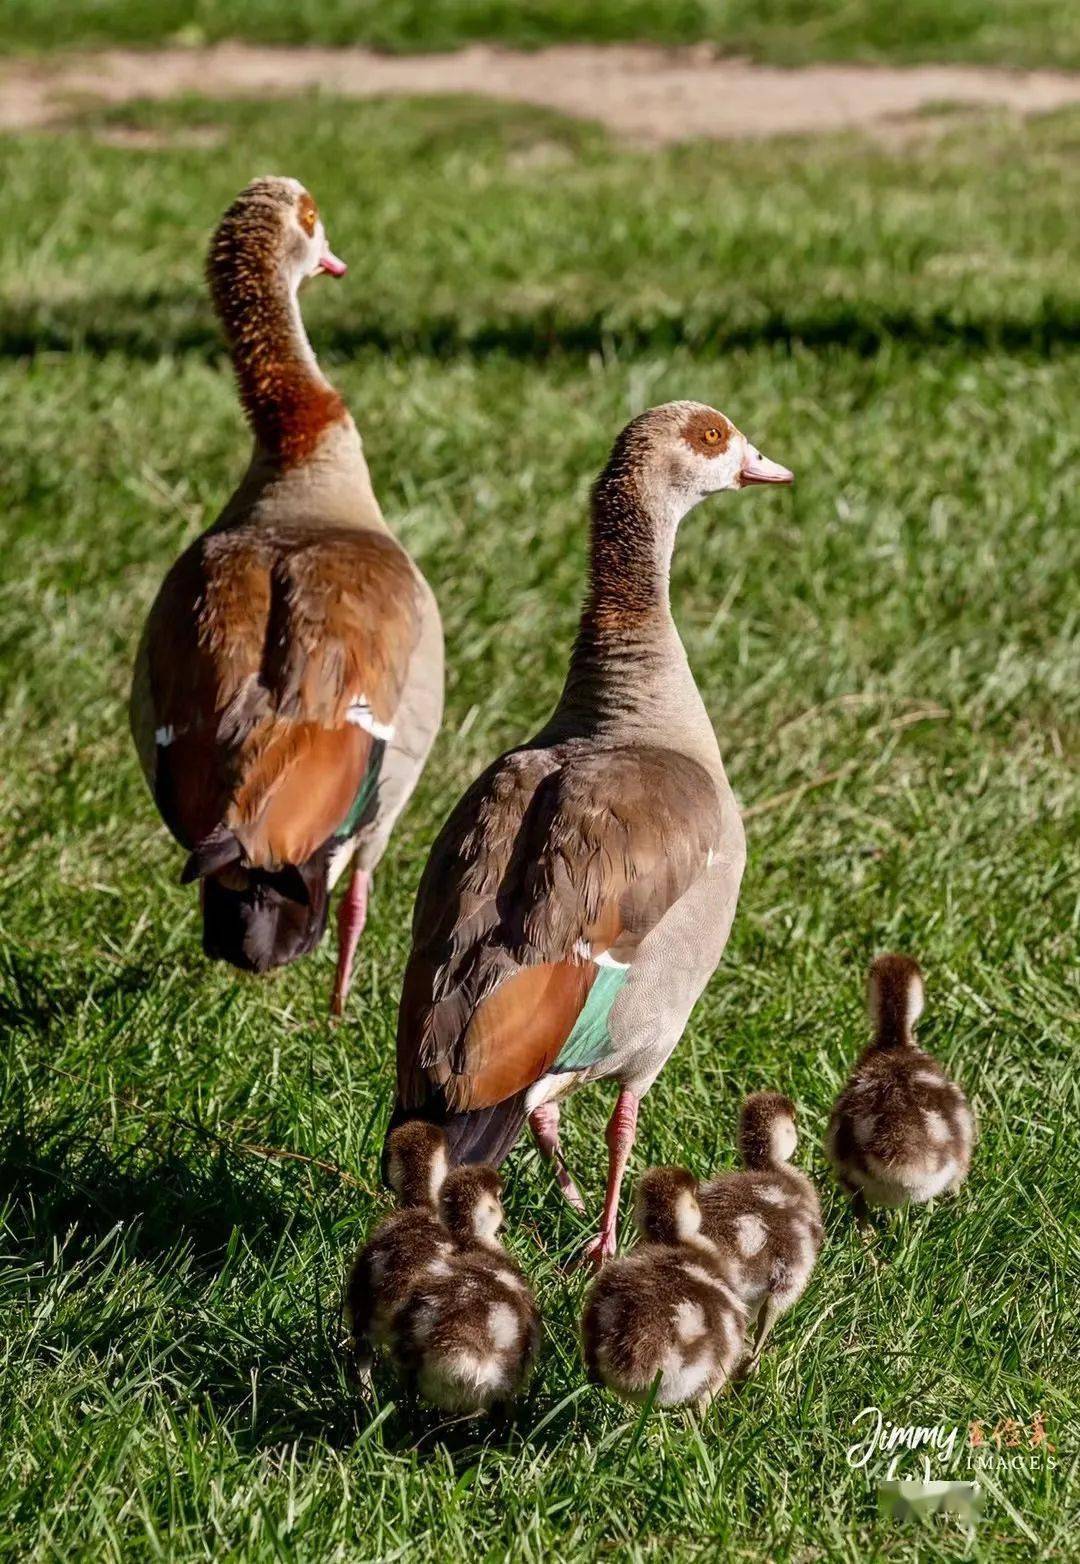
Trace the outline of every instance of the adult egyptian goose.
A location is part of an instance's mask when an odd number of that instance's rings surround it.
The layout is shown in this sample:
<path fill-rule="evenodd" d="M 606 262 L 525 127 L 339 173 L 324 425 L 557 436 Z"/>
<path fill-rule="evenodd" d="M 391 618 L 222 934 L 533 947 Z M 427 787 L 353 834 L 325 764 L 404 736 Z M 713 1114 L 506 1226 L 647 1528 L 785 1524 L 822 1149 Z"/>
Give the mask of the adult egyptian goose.
<path fill-rule="evenodd" d="M 418 569 L 388 530 L 374 495 L 358 431 L 343 401 L 319 370 L 300 317 L 297 290 L 307 278 L 346 271 L 329 249 L 314 200 L 293 178 L 259 178 L 228 209 L 214 234 L 206 267 L 210 290 L 229 345 L 255 448 L 245 476 L 217 522 L 188 548 L 168 573 L 148 616 L 137 660 L 131 703 L 132 728 L 144 772 L 166 825 L 189 854 L 182 879 L 201 881 L 204 950 L 245 970 L 264 972 L 310 952 L 325 931 L 330 888 L 353 857 L 356 868 L 339 913 L 339 952 L 333 1006 L 341 1011 L 366 910 L 369 879 L 423 766 L 442 716 L 443 638 L 435 600 Z"/>
<path fill-rule="evenodd" d="M 454 1247 L 418 1270 L 407 1300 L 394 1317 L 394 1362 L 424 1400 L 446 1412 L 472 1416 L 504 1406 L 525 1390 L 534 1365 L 540 1340 L 540 1316 L 526 1278 L 501 1245 L 497 1235 L 503 1219 L 499 1173 L 487 1165 L 455 1168 L 445 1179 L 439 1197 L 439 1213 Z"/>
<path fill-rule="evenodd" d="M 777 1319 L 801 1298 L 819 1255 L 824 1236 L 817 1192 L 811 1180 L 789 1162 L 797 1144 L 794 1106 L 789 1098 L 774 1092 L 758 1092 L 747 1098 L 740 1116 L 739 1141 L 744 1171 L 726 1174 L 699 1185 L 696 1192 L 701 1214 L 701 1232 L 731 1269 L 737 1292 L 757 1327 L 744 1372 L 751 1373 L 757 1370 L 767 1338 Z"/>
<path fill-rule="evenodd" d="M 590 585 L 563 693 L 550 720 L 532 740 L 497 759 L 462 797 L 433 846 L 419 889 L 398 1021 L 398 1099 L 393 1123 L 417 1116 L 443 1123 L 452 1162 L 501 1162 L 528 1118 L 570 1201 L 582 1204 L 558 1149 L 558 1100 L 586 1081 L 614 1078 L 621 1088 L 608 1130 L 609 1168 L 601 1228 L 589 1251 L 597 1264 L 615 1251 L 620 1186 L 635 1133 L 638 1104 L 678 1041 L 694 1003 L 720 960 L 733 919 L 745 857 L 743 828 L 707 712 L 695 684 L 669 606 L 669 567 L 679 522 L 706 495 L 755 483 L 789 483 L 792 473 L 763 457 L 720 411 L 694 402 L 675 402 L 645 412 L 624 429 L 592 494 Z"/>
<path fill-rule="evenodd" d="M 583 1355 L 589 1377 L 631 1403 L 644 1402 L 656 1384 L 656 1405 L 706 1404 L 731 1378 L 742 1356 L 748 1315 L 736 1287 L 737 1272 L 702 1235 L 696 1181 L 685 1168 L 652 1168 L 639 1180 L 635 1192 L 635 1222 L 647 1241 L 605 1267 L 586 1296 L 581 1325 Z"/>
<path fill-rule="evenodd" d="M 860 1216 L 866 1204 L 892 1207 L 927 1201 L 943 1193 L 957 1191 L 969 1171 L 974 1135 L 972 1117 L 963 1091 L 914 1040 L 914 1028 L 925 1003 L 922 975 L 917 962 L 903 955 L 891 954 L 876 958 L 869 971 L 868 990 L 873 1041 L 863 1053 L 833 1109 L 826 1137 L 826 1152 L 843 1186 L 855 1197 Z"/>

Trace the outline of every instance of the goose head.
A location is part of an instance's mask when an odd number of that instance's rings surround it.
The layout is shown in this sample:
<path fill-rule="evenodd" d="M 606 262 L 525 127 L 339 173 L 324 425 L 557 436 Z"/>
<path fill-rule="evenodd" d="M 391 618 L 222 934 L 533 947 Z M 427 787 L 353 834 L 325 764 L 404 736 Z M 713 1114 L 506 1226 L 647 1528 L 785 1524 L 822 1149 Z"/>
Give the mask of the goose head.
<path fill-rule="evenodd" d="M 617 439 L 607 466 L 597 485 L 597 496 L 602 499 L 607 493 L 633 492 L 653 515 L 676 523 L 692 508 L 713 493 L 763 484 L 784 485 L 793 482 L 793 472 L 764 456 L 724 413 L 706 404 L 680 400 L 649 409 L 628 424 Z"/>
<path fill-rule="evenodd" d="M 279 176 L 263 176 L 252 181 L 236 198 L 221 219 L 212 241 L 206 270 L 216 298 L 221 288 L 243 279 L 245 273 L 276 273 L 294 293 L 305 280 L 323 274 L 340 278 L 348 269 L 329 247 L 324 225 L 314 198 L 297 179 Z"/>
<path fill-rule="evenodd" d="M 876 1045 L 880 1047 L 895 1047 L 912 1044 L 914 1028 L 924 1009 L 924 989 L 922 973 L 917 961 L 905 955 L 893 953 L 877 957 L 870 967 L 867 982 L 868 1011 Z"/>
<path fill-rule="evenodd" d="M 392 1132 L 387 1141 L 384 1164 L 384 1176 L 402 1208 L 436 1207 L 448 1168 L 445 1137 L 441 1128 L 423 1121 L 415 1120 L 401 1125 Z"/>
<path fill-rule="evenodd" d="M 681 1166 L 660 1166 L 649 1170 L 639 1178 L 635 1189 L 634 1220 L 640 1235 L 649 1242 L 673 1245 L 693 1241 L 701 1231 L 702 1215 L 697 1196 L 698 1182 L 690 1171 Z"/>

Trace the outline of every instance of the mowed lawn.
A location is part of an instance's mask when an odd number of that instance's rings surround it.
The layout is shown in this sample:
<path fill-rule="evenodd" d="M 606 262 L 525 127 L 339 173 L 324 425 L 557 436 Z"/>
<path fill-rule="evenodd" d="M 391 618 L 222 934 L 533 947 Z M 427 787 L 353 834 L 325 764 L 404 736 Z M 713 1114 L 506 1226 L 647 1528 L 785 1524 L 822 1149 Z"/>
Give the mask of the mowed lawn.
<path fill-rule="evenodd" d="M 0 47 L 25 51 L 111 44 L 203 43 L 238 37 L 272 43 L 362 45 L 389 51 L 444 50 L 479 42 L 531 48 L 568 42 L 646 41 L 676 47 L 703 42 L 737 53 L 792 66 L 814 60 L 954 60 L 1018 66 L 1080 67 L 1080 14 L 1071 0 L 907 0 L 901 6 L 889 0 L 664 0 L 484 0 L 211 0 L 39 0 L 6 0 L 0 20 Z"/>
<path fill-rule="evenodd" d="M 5 1227 L 0 1287 L 0 1554 L 25 1559 L 788 1559 L 1067 1558 L 1076 1546 L 1080 1447 L 1080 1092 L 1075 1071 L 1078 649 L 1077 542 L 1080 118 L 958 120 L 947 138 L 886 149 L 855 139 L 635 153 L 545 115 L 472 105 L 310 101 L 156 109 L 120 122 L 153 146 L 116 146 L 117 120 L 0 142 L 5 198 L 0 243 L 0 499 L 4 526 L 0 1162 Z M 534 1387 L 506 1427 L 448 1426 L 405 1407 L 387 1378 L 359 1404 L 336 1355 L 340 1281 L 349 1252 L 384 1205 L 376 1161 L 392 1092 L 395 1011 L 414 888 L 432 833 L 478 767 L 539 724 L 557 696 L 583 584 L 586 491 L 621 423 L 646 405 L 681 395 L 713 400 L 798 479 L 792 490 L 717 497 L 684 523 L 672 582 L 676 613 L 748 820 L 750 859 L 730 951 L 645 1107 L 633 1167 L 684 1159 L 700 1173 L 730 1166 L 741 1095 L 774 1086 L 798 1100 L 803 1163 L 822 1185 L 829 1241 L 807 1295 L 777 1328 L 760 1377 L 700 1415 L 633 1415 L 584 1382 L 574 1334 L 585 1277 L 567 1266 L 586 1232 L 525 1146 L 508 1162 L 509 1241 L 536 1285 L 548 1332 Z M 351 273 L 305 294 L 313 339 L 357 416 L 386 514 L 422 562 L 444 609 L 450 675 L 446 724 L 427 775 L 380 872 L 347 1022 L 327 1020 L 333 949 L 262 985 L 202 961 L 195 900 L 141 782 L 126 729 L 125 698 L 138 627 L 167 564 L 215 515 L 245 463 L 247 440 L 201 283 L 202 253 L 216 215 L 249 176 L 273 169 L 308 181 Z M 970 1089 L 982 1132 L 974 1171 L 959 1200 L 883 1223 L 875 1269 L 823 1169 L 820 1136 L 846 1066 L 864 1040 L 862 973 L 871 954 L 893 946 L 925 963 L 930 1003 L 921 1036 Z M 973 1544 L 953 1521 L 904 1531 L 875 1518 L 874 1474 L 845 1460 L 865 1406 L 903 1424 L 1044 1423 L 1055 1452 L 984 1473 L 987 1507 Z M 566 1153 L 596 1212 L 610 1094 L 594 1088 L 567 1110 Z"/>

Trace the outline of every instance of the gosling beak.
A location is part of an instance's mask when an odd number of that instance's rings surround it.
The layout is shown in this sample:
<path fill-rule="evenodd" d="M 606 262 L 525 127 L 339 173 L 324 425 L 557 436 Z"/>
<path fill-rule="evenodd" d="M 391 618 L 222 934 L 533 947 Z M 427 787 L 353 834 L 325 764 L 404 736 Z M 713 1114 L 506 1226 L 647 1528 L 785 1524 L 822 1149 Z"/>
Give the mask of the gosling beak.
<path fill-rule="evenodd" d="M 316 274 L 323 273 L 336 277 L 342 277 L 347 271 L 347 265 L 327 249 L 320 258 Z"/>
<path fill-rule="evenodd" d="M 765 457 L 755 448 L 748 446 L 747 453 L 740 473 L 742 485 L 753 484 L 789 484 L 793 482 L 794 475 L 789 469 Z"/>

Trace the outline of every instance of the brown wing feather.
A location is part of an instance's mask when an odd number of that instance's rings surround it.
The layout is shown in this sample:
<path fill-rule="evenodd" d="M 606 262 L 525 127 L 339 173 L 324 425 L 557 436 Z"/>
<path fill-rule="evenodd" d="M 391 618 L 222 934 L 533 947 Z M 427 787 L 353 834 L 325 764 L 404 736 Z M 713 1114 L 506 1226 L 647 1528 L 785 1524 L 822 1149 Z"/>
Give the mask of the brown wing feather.
<path fill-rule="evenodd" d="M 518 885 L 508 898 L 520 949 L 546 956 L 587 946 L 594 955 L 615 948 L 628 960 L 640 941 L 699 874 L 720 826 L 715 786 L 703 768 L 686 757 L 656 748 L 635 747 L 587 754 L 546 777 L 527 816 L 515 853 Z"/>
<path fill-rule="evenodd" d="M 404 984 L 398 1030 L 399 1097 L 405 1109 L 441 1105 L 446 1113 L 495 1104 L 536 1081 L 550 1067 L 574 1025 L 596 973 L 591 956 L 609 950 L 630 961 L 639 942 L 702 871 L 719 833 L 719 802 L 713 781 L 700 765 L 672 752 L 640 747 L 604 750 L 572 743 L 547 749 L 521 750 L 502 758 L 468 791 L 435 843 L 420 886 L 414 918 L 414 945 Z"/>
<path fill-rule="evenodd" d="M 265 868 L 304 861 L 339 827 L 359 789 L 371 752 L 371 734 L 348 719 L 350 703 L 363 695 L 377 721 L 391 723 L 419 628 L 415 581 L 407 558 L 392 540 L 376 534 L 333 529 L 314 533 L 241 531 L 206 535 L 190 548 L 168 575 L 151 614 L 148 638 L 149 685 L 155 726 L 170 733 L 170 742 L 158 748 L 154 791 L 167 823 L 182 843 L 192 848 L 222 823 L 242 842 L 249 864 Z"/>
<path fill-rule="evenodd" d="M 265 866 L 305 863 L 346 817 L 360 787 L 370 759 L 373 743 L 371 733 L 352 725 L 329 729 L 307 721 L 259 726 L 255 736 L 269 742 L 247 746 L 241 780 L 225 819 L 243 845 L 249 862 Z"/>

